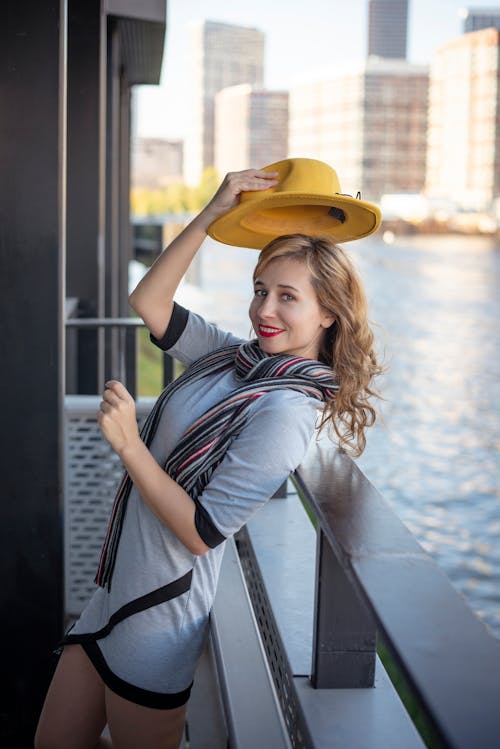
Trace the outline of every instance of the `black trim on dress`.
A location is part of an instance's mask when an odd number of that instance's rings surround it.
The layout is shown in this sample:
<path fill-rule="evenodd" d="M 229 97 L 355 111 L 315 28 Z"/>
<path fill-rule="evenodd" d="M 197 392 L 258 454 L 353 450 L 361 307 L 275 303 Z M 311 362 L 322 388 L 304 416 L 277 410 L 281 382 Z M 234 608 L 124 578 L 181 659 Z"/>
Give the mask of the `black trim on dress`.
<path fill-rule="evenodd" d="M 214 548 L 224 542 L 226 538 L 218 529 L 213 522 L 208 512 L 198 500 L 195 500 L 195 526 L 199 535 L 207 546 L 211 548 Z"/>
<path fill-rule="evenodd" d="M 119 696 L 133 703 L 147 707 L 158 709 L 174 709 L 183 705 L 188 701 L 193 683 L 185 690 L 174 693 L 163 693 L 147 690 L 128 683 L 113 673 L 107 664 L 96 642 L 86 642 L 81 644 L 85 652 L 103 681 L 110 690 Z"/>
<path fill-rule="evenodd" d="M 175 302 L 174 303 L 172 314 L 166 330 L 163 336 L 159 339 L 158 339 L 150 333 L 150 341 L 164 351 L 170 350 L 178 340 L 186 327 L 189 315 L 189 311 Z"/>
<path fill-rule="evenodd" d="M 152 607 L 166 602 L 181 595 L 190 589 L 193 571 L 189 570 L 185 575 L 170 583 L 157 589 L 126 604 L 119 608 L 110 618 L 107 624 L 98 631 L 90 633 L 74 634 L 66 634 L 62 641 L 62 645 L 78 643 L 82 644 L 104 638 L 110 633 L 116 624 L 133 615 Z"/>

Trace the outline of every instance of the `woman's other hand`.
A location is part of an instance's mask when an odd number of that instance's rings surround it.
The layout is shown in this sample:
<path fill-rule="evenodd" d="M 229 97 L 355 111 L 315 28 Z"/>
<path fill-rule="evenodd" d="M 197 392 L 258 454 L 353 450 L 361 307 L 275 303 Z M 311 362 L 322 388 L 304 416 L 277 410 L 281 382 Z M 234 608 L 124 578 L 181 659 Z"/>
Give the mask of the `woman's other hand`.
<path fill-rule="evenodd" d="M 208 225 L 213 221 L 226 213 L 233 208 L 239 203 L 241 193 L 248 191 L 265 190 L 277 184 L 278 182 L 278 172 L 272 172 L 255 169 L 248 169 L 241 171 L 228 173 L 225 177 L 214 196 L 203 210 L 202 214 Z"/>
<path fill-rule="evenodd" d="M 140 439 L 136 416 L 135 401 L 123 384 L 115 380 L 110 380 L 106 385 L 97 418 L 102 434 L 116 452 L 121 456 L 126 449 L 135 445 Z"/>

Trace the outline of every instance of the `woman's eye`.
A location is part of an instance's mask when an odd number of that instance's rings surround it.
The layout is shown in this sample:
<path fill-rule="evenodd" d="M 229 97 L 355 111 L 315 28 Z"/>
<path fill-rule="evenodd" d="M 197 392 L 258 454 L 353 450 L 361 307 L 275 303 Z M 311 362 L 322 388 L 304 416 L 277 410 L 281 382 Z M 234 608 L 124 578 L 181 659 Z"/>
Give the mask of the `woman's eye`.
<path fill-rule="evenodd" d="M 263 289 L 255 289 L 254 292 L 256 297 L 262 297 L 266 296 L 267 292 Z"/>
<path fill-rule="evenodd" d="M 291 301 L 295 298 L 292 295 L 288 294 L 283 294 L 282 297 L 285 301 Z"/>

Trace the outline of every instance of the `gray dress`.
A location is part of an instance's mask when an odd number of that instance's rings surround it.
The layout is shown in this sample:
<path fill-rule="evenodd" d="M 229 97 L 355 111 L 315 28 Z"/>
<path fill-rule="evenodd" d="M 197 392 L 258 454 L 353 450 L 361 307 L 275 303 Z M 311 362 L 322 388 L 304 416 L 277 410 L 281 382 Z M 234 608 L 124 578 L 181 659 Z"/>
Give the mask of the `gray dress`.
<path fill-rule="evenodd" d="M 224 542 L 199 557 L 195 555 L 155 516 L 133 486 L 128 502 L 110 590 L 98 587 L 78 621 L 63 640 L 63 644 L 81 643 L 106 684 L 123 697 L 139 704 L 160 708 L 177 707 L 188 699 L 195 669 L 204 644 L 210 611 L 216 590 Z M 270 392 L 251 404 L 244 429 L 231 443 L 222 461 L 199 499 L 213 524 L 224 538 L 230 537 L 272 496 L 293 469 L 301 462 L 313 434 L 317 417 L 318 401 L 297 392 L 283 389 Z M 157 462 L 162 465 L 186 429 L 212 406 L 230 393 L 237 385 L 234 372 L 226 371 L 187 385 L 169 399 L 150 448 Z M 155 342 L 186 365 L 217 348 L 242 341 L 177 306 L 164 339 Z"/>

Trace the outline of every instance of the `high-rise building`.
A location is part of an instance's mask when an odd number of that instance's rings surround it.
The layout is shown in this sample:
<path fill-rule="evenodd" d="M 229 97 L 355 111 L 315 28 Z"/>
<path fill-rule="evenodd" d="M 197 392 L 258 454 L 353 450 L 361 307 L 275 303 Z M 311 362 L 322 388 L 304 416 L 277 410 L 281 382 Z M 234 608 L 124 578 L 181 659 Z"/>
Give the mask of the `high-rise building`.
<path fill-rule="evenodd" d="M 293 87 L 290 95 L 289 155 L 316 158 L 331 164 L 337 171 L 343 192 L 351 193 L 361 190 L 365 198 L 378 201 L 383 194 L 404 191 L 418 192 L 423 188 L 425 176 L 426 137 L 428 93 L 428 70 L 426 66 L 414 65 L 402 60 L 384 60 L 371 58 L 360 68 L 340 71 L 334 78 Z"/>
<path fill-rule="evenodd" d="M 258 168 L 286 158 L 288 147 L 288 92 L 280 91 L 270 91 L 244 84 L 223 89 L 215 98 L 215 166 L 220 176 L 230 171 L 239 170 L 253 167 Z"/>
<path fill-rule="evenodd" d="M 429 122 L 426 191 L 430 196 L 452 199 L 463 208 L 474 210 L 487 210 L 493 201 L 500 196 L 500 137 L 499 114 L 500 110 L 499 63 L 500 30 L 489 28 L 460 36 L 439 48 L 431 68 L 429 100 Z"/>
<path fill-rule="evenodd" d="M 385 58 L 393 58 L 406 59 L 407 45 L 408 0 L 369 0 L 368 47 L 368 56 L 375 56 Z"/>
<path fill-rule="evenodd" d="M 488 28 L 495 28 L 500 29 L 500 8 L 484 7 L 475 7 L 473 8 L 464 8 L 459 12 L 463 20 L 463 32 L 467 33 Z"/>
<path fill-rule="evenodd" d="M 193 29 L 191 56 L 191 85 L 185 96 L 190 99 L 189 122 L 185 140 L 184 157 L 184 179 L 190 184 L 195 184 L 199 181 L 204 169 L 214 165 L 214 121 L 215 95 L 225 87 L 246 83 L 261 87 L 263 83 L 264 51 L 264 33 L 257 29 L 210 21 L 204 21 Z"/>

